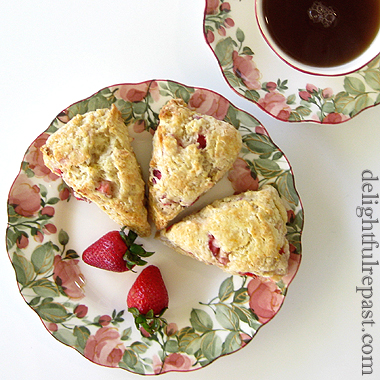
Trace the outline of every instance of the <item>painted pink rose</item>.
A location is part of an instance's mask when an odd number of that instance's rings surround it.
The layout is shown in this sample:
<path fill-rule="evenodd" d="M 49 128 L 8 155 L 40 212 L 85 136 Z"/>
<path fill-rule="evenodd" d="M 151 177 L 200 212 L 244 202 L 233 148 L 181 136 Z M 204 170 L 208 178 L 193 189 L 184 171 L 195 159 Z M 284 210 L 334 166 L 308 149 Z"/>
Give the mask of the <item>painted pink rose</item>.
<path fill-rule="evenodd" d="M 233 19 L 231 18 L 226 18 L 224 22 L 224 24 L 227 28 L 232 27 L 236 24 L 235 23 Z"/>
<path fill-rule="evenodd" d="M 24 160 L 28 162 L 30 168 L 38 178 L 43 178 L 47 181 L 53 181 L 59 178 L 56 174 L 52 173 L 50 169 L 45 166 L 42 153 L 40 149 L 46 142 L 49 136 L 47 133 L 43 133 L 37 138 L 29 149 L 26 155 Z"/>
<path fill-rule="evenodd" d="M 241 78 L 246 87 L 251 90 L 257 90 L 261 88 L 260 78 L 261 80 L 261 74 L 251 56 L 247 55 L 243 56 L 239 56 L 238 52 L 234 51 L 232 56 L 233 60 L 233 71 L 237 77 Z"/>
<path fill-rule="evenodd" d="M 225 12 L 229 12 L 231 10 L 231 6 L 230 3 L 226 2 L 222 3 L 220 6 L 220 10 Z"/>
<path fill-rule="evenodd" d="M 44 239 L 44 235 L 39 231 L 37 231 L 35 235 L 33 237 L 36 242 L 41 243 L 42 243 Z"/>
<path fill-rule="evenodd" d="M 246 161 L 242 158 L 238 157 L 236 161 L 234 162 L 232 170 L 228 174 L 228 178 L 231 182 L 231 184 L 236 193 L 240 193 L 244 192 L 248 190 L 252 190 L 254 191 L 258 190 L 259 185 L 259 181 L 257 177 L 258 176 L 254 177 L 252 172 Z"/>
<path fill-rule="evenodd" d="M 331 88 L 326 88 L 322 90 L 322 94 L 323 98 L 327 99 L 332 97 L 334 94 L 333 89 Z"/>
<path fill-rule="evenodd" d="M 288 273 L 282 279 L 285 285 L 289 285 L 293 279 L 297 272 L 301 261 L 301 255 L 293 252 L 295 252 L 295 247 L 291 245 L 290 248 L 290 254 L 288 264 Z"/>
<path fill-rule="evenodd" d="M 13 205 L 16 213 L 22 216 L 29 217 L 36 215 L 40 209 L 41 205 L 40 190 L 38 186 L 33 184 L 28 178 L 25 174 L 20 174 L 15 181 L 9 195 L 9 204 Z"/>
<path fill-rule="evenodd" d="M 227 114 L 229 107 L 229 102 L 224 98 L 218 94 L 200 89 L 199 89 L 194 91 L 194 92 L 191 96 L 188 104 L 190 108 L 200 113 L 212 116 L 219 120 L 223 120 Z"/>
<path fill-rule="evenodd" d="M 44 233 L 48 235 L 53 234 L 55 234 L 57 231 L 57 227 L 55 225 L 51 223 L 48 223 L 44 225 L 43 229 L 42 229 Z"/>
<path fill-rule="evenodd" d="M 245 333 L 240 333 L 241 343 L 241 347 L 243 347 L 247 345 L 252 339 L 253 338 Z"/>
<path fill-rule="evenodd" d="M 172 371 L 188 371 L 194 369 L 193 365 L 195 364 L 195 359 L 185 354 L 175 353 L 171 353 L 164 359 L 164 364 L 156 354 L 153 358 L 153 363 L 154 373 L 156 374 L 160 373 L 164 373 Z"/>
<path fill-rule="evenodd" d="M 64 187 L 60 190 L 59 195 L 60 200 L 65 201 L 63 200 L 67 200 L 70 196 L 71 192 L 70 188 L 69 188 L 65 186 L 66 187 Z"/>
<path fill-rule="evenodd" d="M 154 82 L 146 82 L 138 84 L 130 84 L 120 85 L 118 89 L 115 93 L 115 96 L 129 102 L 139 102 L 143 100 L 146 96 L 149 91 L 155 101 L 159 100 L 159 90 L 157 82 L 153 81 Z"/>
<path fill-rule="evenodd" d="M 70 119 L 68 115 L 69 110 L 67 107 L 65 110 L 60 113 L 57 117 L 61 122 L 66 124 L 66 123 L 70 121 Z"/>
<path fill-rule="evenodd" d="M 57 285 L 61 286 L 66 295 L 70 298 L 75 299 L 80 299 L 84 297 L 84 285 L 85 279 L 78 266 L 79 260 L 75 259 L 66 260 L 62 260 L 61 255 L 56 255 L 54 259 L 54 271 L 53 278 Z"/>
<path fill-rule="evenodd" d="M 21 234 L 16 240 L 16 244 L 18 248 L 23 249 L 27 247 L 29 243 L 29 240 L 27 236 L 23 234 Z"/>
<path fill-rule="evenodd" d="M 99 321 L 98 321 L 103 327 L 108 326 L 111 322 L 112 318 L 108 315 L 101 315 L 103 316 L 99 317 Z"/>
<path fill-rule="evenodd" d="M 116 328 L 110 327 L 103 327 L 96 331 L 95 335 L 90 335 L 86 343 L 84 351 L 84 356 L 90 360 L 98 364 L 111 367 L 116 367 L 121 360 L 123 356 L 125 349 L 124 344 L 120 338 L 120 335 Z"/>
<path fill-rule="evenodd" d="M 205 12 L 207 15 L 211 15 L 219 13 L 218 12 L 219 4 L 219 0 L 207 0 L 206 3 L 206 8 Z"/>
<path fill-rule="evenodd" d="M 256 126 L 255 129 L 255 133 L 258 134 L 265 135 L 269 137 L 269 135 L 265 128 L 264 127 L 260 125 L 261 126 Z"/>
<path fill-rule="evenodd" d="M 144 329 L 145 328 L 141 326 L 139 330 L 140 330 L 140 332 L 142 335 L 143 336 L 147 338 L 151 337 L 151 334 Z"/>
<path fill-rule="evenodd" d="M 74 309 L 74 313 L 77 317 L 78 318 L 83 318 L 87 315 L 88 309 L 88 307 L 86 305 L 80 304 Z"/>
<path fill-rule="evenodd" d="M 164 329 L 165 333 L 167 336 L 171 336 L 175 334 L 176 334 L 177 330 L 178 332 L 178 327 L 176 323 L 170 323 L 166 325 Z"/>
<path fill-rule="evenodd" d="M 266 86 L 266 89 L 270 92 L 272 92 L 276 90 L 277 88 L 277 84 L 274 82 L 267 82 L 265 88 Z"/>
<path fill-rule="evenodd" d="M 223 37 L 225 37 L 227 33 L 225 28 L 223 26 L 219 26 L 218 30 L 218 34 Z"/>
<path fill-rule="evenodd" d="M 287 210 L 287 223 L 293 223 L 295 219 L 296 216 L 293 210 L 292 209 L 288 209 L 290 210 Z"/>
<path fill-rule="evenodd" d="M 310 93 L 307 91 L 299 91 L 299 95 L 301 99 L 307 101 L 312 97 Z"/>
<path fill-rule="evenodd" d="M 157 102 L 160 98 L 160 91 L 158 83 L 156 81 L 152 81 L 151 83 L 150 81 L 150 87 L 149 92 L 150 90 L 150 95 L 152 96 L 153 100 Z"/>
<path fill-rule="evenodd" d="M 308 83 L 306 86 L 306 91 L 310 93 L 311 94 L 316 93 L 314 92 L 318 92 L 318 88 L 315 85 L 311 84 Z"/>
<path fill-rule="evenodd" d="M 147 94 L 148 89 L 145 83 L 141 83 L 143 84 L 135 85 L 124 85 L 120 86 L 117 92 L 118 96 L 119 97 L 126 101 L 133 102 L 139 102 L 143 100 Z"/>
<path fill-rule="evenodd" d="M 141 120 L 135 120 L 137 121 L 133 123 L 132 127 L 134 132 L 137 133 L 141 133 L 145 131 L 145 121 L 140 119 Z"/>
<path fill-rule="evenodd" d="M 343 122 L 351 118 L 347 115 L 344 115 L 340 113 L 330 113 L 324 118 L 322 122 L 328 124 L 335 124 Z"/>
<path fill-rule="evenodd" d="M 248 293 L 250 297 L 250 301 L 249 303 L 250 307 L 253 311 L 258 317 L 261 323 L 267 323 L 276 314 L 280 307 L 283 301 L 284 297 L 281 292 L 276 283 L 269 279 L 258 277 L 253 277 L 248 286 Z"/>
<path fill-rule="evenodd" d="M 266 110 L 266 111 L 282 120 L 288 120 L 291 112 L 291 108 L 286 102 L 286 97 L 282 94 L 278 92 L 274 91 L 272 92 L 268 92 L 264 97 L 259 99 L 258 104 Z"/>
<path fill-rule="evenodd" d="M 51 206 L 46 206 L 44 207 L 43 207 L 41 211 L 41 215 L 45 215 L 52 216 L 55 214 L 55 209 Z"/>
<path fill-rule="evenodd" d="M 53 322 L 49 323 L 46 325 L 49 330 L 53 332 L 59 331 L 58 330 L 58 325 L 55 323 L 51 323 Z"/>
<path fill-rule="evenodd" d="M 206 37 L 207 42 L 211 44 L 212 43 L 214 42 L 215 38 L 214 34 L 211 30 L 207 30 Z"/>

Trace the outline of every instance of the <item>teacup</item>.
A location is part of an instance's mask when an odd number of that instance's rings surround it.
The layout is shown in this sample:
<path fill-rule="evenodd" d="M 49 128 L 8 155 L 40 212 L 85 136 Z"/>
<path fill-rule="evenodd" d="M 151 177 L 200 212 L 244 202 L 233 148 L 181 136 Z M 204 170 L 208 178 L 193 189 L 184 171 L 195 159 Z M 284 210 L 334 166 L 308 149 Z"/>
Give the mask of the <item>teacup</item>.
<path fill-rule="evenodd" d="M 356 71 L 365 66 L 377 56 L 380 52 L 380 0 L 372 0 L 372 6 L 365 1 L 351 0 L 353 5 L 364 4 L 362 10 L 368 14 L 358 17 L 360 22 L 363 16 L 363 22 L 358 25 L 351 25 L 351 17 L 359 14 L 358 10 L 352 12 L 348 12 L 350 0 L 294 0 L 290 1 L 278 0 L 255 0 L 255 12 L 259 28 L 264 38 L 273 51 L 290 66 L 303 72 L 318 75 L 334 76 L 341 75 Z M 369 16 L 373 17 L 373 21 L 366 35 L 368 42 L 364 44 L 364 38 L 356 35 L 358 26 L 369 25 L 368 20 Z M 325 57 L 333 57 L 335 53 L 337 62 L 342 61 L 337 63 L 324 62 Z M 302 59 L 308 54 L 313 58 Z M 323 51 L 331 52 L 323 55 Z M 348 36 L 342 39 L 341 35 Z M 358 49 L 355 53 L 352 48 Z M 362 44 L 361 50 L 357 48 Z M 289 28 L 285 29 L 288 22 Z M 352 55 L 346 57 L 346 53 Z M 340 39 L 338 44 L 338 35 Z"/>

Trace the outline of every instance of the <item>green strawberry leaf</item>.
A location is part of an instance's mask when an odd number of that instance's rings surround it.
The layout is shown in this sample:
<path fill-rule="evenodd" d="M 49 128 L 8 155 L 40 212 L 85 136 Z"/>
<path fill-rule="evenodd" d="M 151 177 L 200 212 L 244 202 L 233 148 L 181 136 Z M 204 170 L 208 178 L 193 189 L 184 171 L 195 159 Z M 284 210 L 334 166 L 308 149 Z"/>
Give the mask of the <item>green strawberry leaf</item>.
<path fill-rule="evenodd" d="M 127 268 L 131 271 L 134 266 L 143 266 L 148 263 L 140 257 L 148 257 L 154 254 L 156 252 L 148 252 L 144 249 L 142 245 L 133 243 L 138 236 L 136 233 L 131 230 L 130 229 L 127 236 L 123 230 L 127 227 L 123 227 L 120 232 L 120 234 L 126 245 L 127 249 L 123 257 L 126 263 Z"/>
<path fill-rule="evenodd" d="M 123 239 L 127 245 L 128 247 L 132 245 L 138 236 L 134 231 L 130 230 L 127 236 L 124 232 L 124 229 L 127 227 L 123 227 L 121 231 L 121 235 Z"/>
<path fill-rule="evenodd" d="M 132 244 L 129 249 L 133 254 L 143 257 L 148 257 L 154 254 L 154 252 L 149 252 L 145 251 L 145 249 L 141 246 L 143 245 L 133 244 Z"/>
<path fill-rule="evenodd" d="M 167 325 L 166 319 L 162 317 L 162 316 L 167 309 L 168 308 L 164 308 L 158 315 L 154 315 L 153 310 L 149 310 L 145 315 L 140 313 L 138 309 L 134 307 L 128 309 L 128 311 L 134 316 L 136 328 L 143 334 L 141 328 L 153 337 L 154 334 L 164 326 Z"/>

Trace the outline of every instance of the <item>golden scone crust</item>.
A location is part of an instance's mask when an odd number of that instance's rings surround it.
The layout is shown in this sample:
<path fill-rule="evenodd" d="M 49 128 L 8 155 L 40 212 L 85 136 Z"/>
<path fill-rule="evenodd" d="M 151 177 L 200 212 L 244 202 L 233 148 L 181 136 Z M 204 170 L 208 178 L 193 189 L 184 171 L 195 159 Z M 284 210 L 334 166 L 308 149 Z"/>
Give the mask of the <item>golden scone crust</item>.
<path fill-rule="evenodd" d="M 277 191 L 273 186 L 266 185 L 258 191 L 249 191 L 218 200 L 207 206 L 197 213 L 190 215 L 179 222 L 161 231 L 159 237 L 163 242 L 177 251 L 206 263 L 215 265 L 227 272 L 233 274 L 252 274 L 279 279 L 287 273 L 289 254 L 289 246 L 286 236 L 287 213 Z"/>
<path fill-rule="evenodd" d="M 142 178 L 141 170 L 131 145 L 131 137 L 118 109 L 113 104 L 111 109 L 100 109 L 76 116 L 48 138 L 46 144 L 41 148 L 46 166 L 55 173 L 61 175 L 64 180 L 78 195 L 95 203 L 103 210 L 117 223 L 122 226 L 126 226 L 141 236 L 150 236 L 151 230 L 147 217 L 147 210 L 145 206 L 145 184 Z"/>
<path fill-rule="evenodd" d="M 207 115 L 202 115 L 189 109 L 183 99 L 171 99 L 161 110 L 159 116 L 160 122 L 153 138 L 153 147 L 152 158 L 150 162 L 149 191 L 149 209 L 150 215 L 158 230 L 162 229 L 184 209 L 192 204 L 203 194 L 215 185 L 231 168 L 241 149 L 242 143 L 240 133 L 230 124 Z"/>

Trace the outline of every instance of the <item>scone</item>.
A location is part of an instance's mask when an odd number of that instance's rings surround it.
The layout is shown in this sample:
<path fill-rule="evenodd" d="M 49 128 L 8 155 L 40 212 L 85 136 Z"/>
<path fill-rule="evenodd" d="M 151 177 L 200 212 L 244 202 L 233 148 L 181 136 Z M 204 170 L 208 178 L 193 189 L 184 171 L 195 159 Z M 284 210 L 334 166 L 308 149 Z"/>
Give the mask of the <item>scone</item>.
<path fill-rule="evenodd" d="M 207 264 L 213 264 L 231 274 L 251 274 L 279 279 L 287 273 L 289 254 L 289 246 L 286 236 L 287 213 L 277 191 L 273 186 L 265 185 L 260 191 L 248 191 L 218 200 L 207 206 L 197 213 L 190 215 L 179 222 L 161 231 L 159 237 L 164 243 L 181 253 L 199 260 Z"/>
<path fill-rule="evenodd" d="M 153 151 L 150 163 L 149 190 L 149 209 L 150 215 L 158 230 L 162 229 L 184 209 L 192 204 L 203 194 L 213 187 L 225 174 L 231 168 L 239 153 L 242 145 L 240 133 L 231 125 L 207 115 L 202 115 L 189 109 L 183 99 L 171 99 L 161 110 L 159 116 L 160 122 L 153 138 Z"/>
<path fill-rule="evenodd" d="M 57 131 L 49 137 L 45 145 L 41 148 L 46 166 L 55 173 L 62 176 L 64 180 L 79 196 L 95 203 L 103 210 L 117 223 L 122 226 L 126 226 L 141 236 L 149 236 L 152 231 L 147 219 L 147 210 L 145 206 L 145 184 L 142 178 L 141 170 L 131 145 L 132 138 L 129 136 L 128 129 L 123 120 L 120 112 L 113 104 L 111 109 L 100 109 L 81 115 L 77 115 Z"/>

